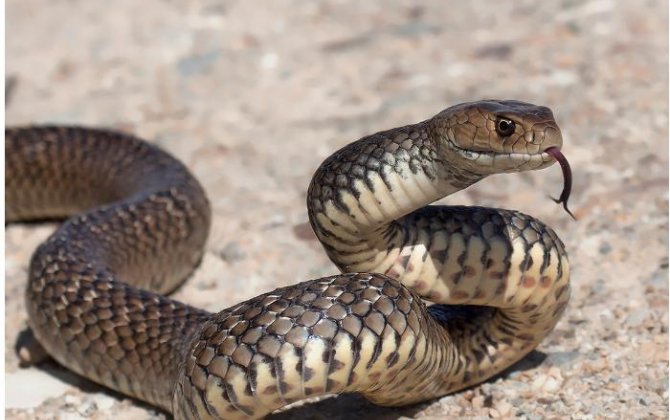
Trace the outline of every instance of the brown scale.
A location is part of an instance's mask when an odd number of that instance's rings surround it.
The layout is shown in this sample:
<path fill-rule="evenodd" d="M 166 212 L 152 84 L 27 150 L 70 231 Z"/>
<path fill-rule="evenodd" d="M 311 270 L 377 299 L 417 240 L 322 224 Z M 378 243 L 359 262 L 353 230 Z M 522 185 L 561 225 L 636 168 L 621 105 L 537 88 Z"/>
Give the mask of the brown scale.
<path fill-rule="evenodd" d="M 560 154 L 561 136 L 549 109 L 512 101 L 484 101 L 451 107 L 427 121 L 371 135 L 341 149 L 323 163 L 310 184 L 307 201 L 310 221 L 332 260 L 342 269 L 359 268 L 375 272 L 372 262 L 379 254 L 388 274 L 352 273 L 313 280 L 273 291 L 213 314 L 164 297 L 187 277 L 201 258 L 210 223 L 210 208 L 202 188 L 183 165 L 156 147 L 128 135 L 86 128 L 40 127 L 6 130 L 6 221 L 70 217 L 37 251 L 31 260 L 27 298 L 30 325 L 39 341 L 59 363 L 94 381 L 169 411 L 178 419 L 260 417 L 291 402 L 325 393 L 358 392 L 377 404 L 397 406 L 435 398 L 485 380 L 528 353 L 555 326 L 569 299 L 567 255 L 554 231 L 528 215 L 497 209 L 423 206 L 495 173 L 539 169 L 560 161 L 567 179 L 561 201 L 567 204 L 570 176 L 565 158 Z M 508 155 L 523 150 L 539 156 L 521 163 Z M 418 276 L 434 262 L 438 278 Z M 477 244 L 485 244 L 480 258 L 470 258 Z M 421 297 L 441 303 L 427 309 Z M 454 267 L 447 266 L 454 252 Z M 447 268 L 453 275 L 440 277 Z"/>

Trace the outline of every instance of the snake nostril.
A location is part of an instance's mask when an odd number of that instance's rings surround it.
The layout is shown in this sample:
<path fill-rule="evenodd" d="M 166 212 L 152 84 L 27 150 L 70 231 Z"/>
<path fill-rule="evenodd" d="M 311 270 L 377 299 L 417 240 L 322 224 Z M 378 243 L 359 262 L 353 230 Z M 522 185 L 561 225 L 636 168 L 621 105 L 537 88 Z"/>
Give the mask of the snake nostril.
<path fill-rule="evenodd" d="M 542 137 L 543 142 L 548 146 L 555 146 L 560 148 L 562 145 L 562 137 L 560 131 L 556 127 L 548 126 L 544 128 Z"/>

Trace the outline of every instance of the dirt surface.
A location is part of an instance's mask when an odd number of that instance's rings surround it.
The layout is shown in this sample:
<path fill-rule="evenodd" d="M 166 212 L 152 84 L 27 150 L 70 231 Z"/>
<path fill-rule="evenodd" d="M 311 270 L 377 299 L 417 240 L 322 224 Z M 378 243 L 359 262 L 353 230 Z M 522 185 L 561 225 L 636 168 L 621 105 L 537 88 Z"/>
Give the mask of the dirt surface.
<path fill-rule="evenodd" d="M 310 177 L 322 159 L 342 145 L 373 132 L 425 119 L 454 103 L 492 97 L 524 100 L 552 107 L 564 134 L 564 151 L 574 170 L 572 207 L 579 221 L 574 221 L 546 196 L 559 194 L 563 182 L 558 164 L 542 172 L 495 176 L 448 198 L 446 202 L 514 208 L 535 215 L 556 229 L 571 254 L 573 297 L 562 321 L 533 354 L 509 372 L 476 388 L 413 407 L 393 409 L 379 408 L 352 394 L 288 409 L 276 418 L 529 418 L 668 418 L 668 166 L 667 3 L 662 1 L 619 2 L 612 0 L 541 2 L 462 1 L 328 2 L 161 1 L 7 0 L 7 74 L 13 82 L 6 118 L 9 125 L 52 122 L 108 126 L 134 132 L 172 152 L 186 163 L 203 183 L 213 203 L 214 223 L 205 258 L 197 273 L 175 294 L 178 299 L 215 311 L 273 288 L 337 272 L 309 230 L 304 202 Z M 7 417 L 13 419 L 94 418 L 154 419 L 168 415 L 83 380 L 52 363 L 35 368 L 21 369 L 13 346 L 26 326 L 23 293 L 29 255 L 55 225 L 11 225 L 6 230 L 6 319 L 5 344 Z"/>

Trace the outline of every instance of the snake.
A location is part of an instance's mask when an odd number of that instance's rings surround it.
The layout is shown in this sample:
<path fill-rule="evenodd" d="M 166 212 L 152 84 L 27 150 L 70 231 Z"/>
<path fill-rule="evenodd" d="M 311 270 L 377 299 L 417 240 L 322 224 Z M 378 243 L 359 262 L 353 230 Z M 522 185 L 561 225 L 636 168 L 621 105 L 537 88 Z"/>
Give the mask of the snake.
<path fill-rule="evenodd" d="M 485 381 L 524 357 L 550 333 L 564 312 L 570 296 L 568 256 L 564 244 L 550 227 L 533 217 L 514 210 L 430 204 L 494 174 L 539 170 L 558 161 L 564 169 L 565 189 L 559 200 L 567 207 L 570 175 L 560 130 L 549 108 L 513 100 L 483 100 L 454 105 L 423 121 L 365 136 L 334 153 L 317 168 L 307 191 L 308 218 L 327 255 L 342 273 L 276 289 L 215 313 L 171 299 L 167 295 L 189 277 L 202 259 L 213 215 L 204 189 L 184 164 L 156 146 L 130 134 L 95 127 L 32 125 L 5 129 L 6 223 L 63 218 L 62 224 L 35 251 L 29 264 L 26 297 L 29 328 L 50 356 L 65 367 L 97 383 L 171 413 L 176 419 L 261 418 L 293 402 L 322 395 L 354 392 L 381 406 L 405 406 L 441 397 Z"/>

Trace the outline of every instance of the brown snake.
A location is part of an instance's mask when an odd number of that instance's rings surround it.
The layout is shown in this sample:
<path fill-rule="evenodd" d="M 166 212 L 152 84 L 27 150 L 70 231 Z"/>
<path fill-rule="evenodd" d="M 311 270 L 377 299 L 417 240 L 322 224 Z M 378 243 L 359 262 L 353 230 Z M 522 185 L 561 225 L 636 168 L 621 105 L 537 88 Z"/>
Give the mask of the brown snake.
<path fill-rule="evenodd" d="M 345 273 L 274 290 L 214 314 L 165 297 L 189 275 L 200 260 L 210 226 L 210 207 L 203 189 L 182 164 L 158 148 L 127 134 L 73 127 L 34 127 L 6 129 L 6 221 L 70 217 L 35 253 L 30 264 L 27 297 L 29 324 L 38 340 L 56 361 L 93 381 L 172 412 L 176 419 L 261 417 L 289 403 L 321 394 L 359 392 L 377 405 L 400 406 L 438 397 L 483 381 L 525 356 L 554 328 L 569 299 L 569 264 L 563 244 L 551 229 L 534 218 L 515 211 L 480 207 L 426 205 L 495 173 L 528 171 L 551 166 L 561 156 L 562 136 L 550 109 L 516 101 L 481 101 L 454 106 L 425 121 L 364 137 L 333 154 L 317 169 L 309 188 L 307 201 L 310 223 L 332 261 Z M 427 308 L 422 298 L 437 304 Z"/>

